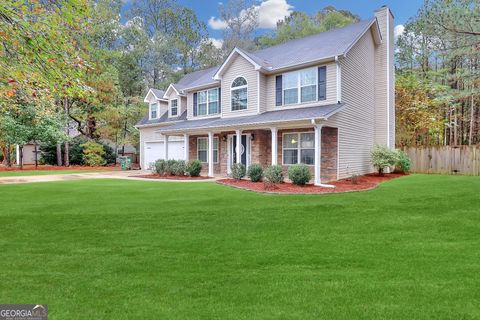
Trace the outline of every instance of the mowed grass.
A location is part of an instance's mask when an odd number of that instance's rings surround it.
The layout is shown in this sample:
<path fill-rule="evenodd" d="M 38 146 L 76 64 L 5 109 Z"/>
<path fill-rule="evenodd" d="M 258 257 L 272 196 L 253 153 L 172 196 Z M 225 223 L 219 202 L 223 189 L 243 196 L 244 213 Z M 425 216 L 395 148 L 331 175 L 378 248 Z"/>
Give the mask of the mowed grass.
<path fill-rule="evenodd" d="M 51 175 L 66 174 L 72 174 L 85 173 L 98 172 L 107 171 L 105 170 L 25 170 L 23 171 L 0 171 L 0 177 L 5 177 L 26 176 Z"/>
<path fill-rule="evenodd" d="M 374 191 L 332 195 L 286 196 L 256 194 L 209 183 L 169 183 L 116 180 L 88 180 L 0 186 L 0 302 L 5 303 L 43 303 L 49 305 L 49 319 L 480 319 L 480 177 L 412 175 L 387 182 Z"/>

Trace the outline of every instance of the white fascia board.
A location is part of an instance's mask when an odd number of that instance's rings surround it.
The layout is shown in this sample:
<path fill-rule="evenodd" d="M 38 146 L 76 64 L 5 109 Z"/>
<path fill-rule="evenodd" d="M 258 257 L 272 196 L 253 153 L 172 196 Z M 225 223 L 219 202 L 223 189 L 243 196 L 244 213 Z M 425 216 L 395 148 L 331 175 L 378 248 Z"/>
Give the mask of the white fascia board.
<path fill-rule="evenodd" d="M 221 80 L 221 76 L 224 70 L 229 64 L 230 60 L 233 58 L 234 54 L 237 54 L 243 57 L 255 67 L 255 70 L 259 70 L 263 68 L 254 61 L 247 55 L 242 51 L 235 47 L 220 67 L 215 74 L 213 78 L 215 80 Z"/>

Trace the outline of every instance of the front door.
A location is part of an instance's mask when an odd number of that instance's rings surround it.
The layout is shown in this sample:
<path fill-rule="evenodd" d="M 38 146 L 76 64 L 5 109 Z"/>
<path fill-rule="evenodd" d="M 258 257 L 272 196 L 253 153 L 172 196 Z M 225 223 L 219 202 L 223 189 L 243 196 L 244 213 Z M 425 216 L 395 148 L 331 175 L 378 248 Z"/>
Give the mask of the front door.
<path fill-rule="evenodd" d="M 247 135 L 242 135 L 241 138 L 240 155 L 241 153 L 241 163 L 246 166 L 247 166 Z M 232 144 L 231 148 L 232 152 L 232 163 L 236 163 L 237 156 L 236 153 L 236 145 L 237 137 L 238 136 L 234 135 L 232 140 Z"/>

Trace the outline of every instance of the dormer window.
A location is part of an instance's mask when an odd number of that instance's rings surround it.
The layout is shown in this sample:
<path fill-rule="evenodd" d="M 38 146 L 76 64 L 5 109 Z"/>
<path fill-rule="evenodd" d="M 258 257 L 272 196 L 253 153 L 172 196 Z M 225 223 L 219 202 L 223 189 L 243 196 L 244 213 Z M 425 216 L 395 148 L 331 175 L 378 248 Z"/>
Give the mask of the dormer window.
<path fill-rule="evenodd" d="M 157 117 L 158 107 L 158 103 L 151 103 L 150 106 L 150 119 L 156 119 Z"/>
<path fill-rule="evenodd" d="M 231 110 L 234 111 L 247 109 L 248 97 L 248 87 L 246 79 L 242 77 L 238 77 L 232 82 L 231 89 Z"/>
<path fill-rule="evenodd" d="M 174 99 L 170 101 L 170 115 L 173 117 L 178 115 L 178 99 Z"/>

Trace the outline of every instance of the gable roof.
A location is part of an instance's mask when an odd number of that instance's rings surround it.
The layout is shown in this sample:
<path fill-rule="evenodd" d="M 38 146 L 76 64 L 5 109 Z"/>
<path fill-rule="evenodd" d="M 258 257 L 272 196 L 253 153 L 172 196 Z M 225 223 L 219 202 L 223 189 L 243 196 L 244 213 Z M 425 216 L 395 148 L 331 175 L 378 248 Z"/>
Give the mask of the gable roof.
<path fill-rule="evenodd" d="M 173 122 L 186 120 L 187 116 L 187 112 L 186 110 L 180 115 L 176 117 L 168 117 L 168 109 L 161 117 L 154 119 L 149 119 L 149 114 L 146 114 L 135 126 L 135 127 L 139 127 L 152 125 L 157 124 L 169 123 Z"/>
<path fill-rule="evenodd" d="M 153 89 L 155 88 L 150 88 L 147 94 L 144 99 L 144 102 L 150 102 L 146 99 L 148 99 L 149 95 L 153 95 L 157 100 L 164 100 L 164 98 L 163 98 L 165 93 L 163 90 Z"/>
<path fill-rule="evenodd" d="M 237 54 L 242 56 L 254 65 L 255 69 L 270 72 L 297 65 L 319 61 L 339 56 L 346 55 L 350 49 L 370 28 L 374 23 L 379 36 L 380 35 L 378 25 L 376 18 L 372 18 L 340 28 L 289 41 L 285 43 L 252 52 L 248 52 L 238 48 L 234 48 L 228 57 L 220 67 L 215 75 L 215 79 L 219 79 L 224 69 L 229 65 L 230 61 Z M 378 40 L 382 37 L 376 37 Z"/>

